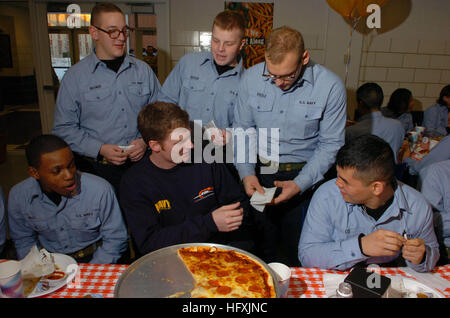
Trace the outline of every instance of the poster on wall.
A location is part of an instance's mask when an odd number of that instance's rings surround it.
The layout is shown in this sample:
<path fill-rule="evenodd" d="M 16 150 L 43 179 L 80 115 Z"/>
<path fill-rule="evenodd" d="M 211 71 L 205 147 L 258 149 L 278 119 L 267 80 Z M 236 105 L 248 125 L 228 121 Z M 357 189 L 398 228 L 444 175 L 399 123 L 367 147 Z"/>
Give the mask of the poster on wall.
<path fill-rule="evenodd" d="M 225 1 L 225 9 L 236 11 L 242 14 L 247 24 L 246 32 L 245 36 L 246 40 L 246 44 L 241 53 L 242 54 L 244 67 L 247 68 L 264 61 L 264 54 L 265 40 L 273 28 L 273 15 L 274 3 L 235 2 L 231 2 Z"/>

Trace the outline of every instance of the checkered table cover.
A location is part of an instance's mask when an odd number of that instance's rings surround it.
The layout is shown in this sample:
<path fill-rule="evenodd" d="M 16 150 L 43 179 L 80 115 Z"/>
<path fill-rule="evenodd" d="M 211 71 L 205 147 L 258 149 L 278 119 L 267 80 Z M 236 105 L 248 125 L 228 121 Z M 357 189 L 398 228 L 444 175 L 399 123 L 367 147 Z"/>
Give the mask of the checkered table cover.
<path fill-rule="evenodd" d="M 43 296 L 43 298 L 79 298 L 89 296 L 96 298 L 109 298 L 114 297 L 114 291 L 115 285 L 123 271 L 129 266 L 125 265 L 109 265 L 87 264 L 79 264 L 79 273 L 71 283 L 56 291 L 50 294 Z M 288 294 L 288 298 L 320 298 L 327 297 L 322 280 L 324 273 L 329 273 L 346 275 L 350 272 L 344 272 L 314 268 L 308 268 L 294 267 L 290 269 L 292 274 Z M 436 267 L 432 272 L 450 281 L 450 264 L 444 266 Z M 381 268 L 381 275 L 401 275 L 408 278 L 414 278 L 397 268 Z M 450 287 L 445 290 L 439 290 L 448 298 L 450 298 Z"/>
<path fill-rule="evenodd" d="M 287 298 L 323 298 L 327 297 L 323 282 L 323 274 L 327 273 L 334 274 L 342 274 L 343 276 L 347 275 L 350 271 L 341 272 L 343 271 L 326 270 L 315 268 L 305 268 L 298 267 L 294 268 L 291 268 L 291 278 Z M 387 267 L 385 268 L 381 268 L 381 275 L 392 275 L 390 276 L 400 275 L 409 278 L 415 279 L 411 275 L 407 274 L 398 268 Z M 436 274 L 450 281 L 450 263 L 448 265 L 437 267 L 431 272 Z M 450 287 L 445 290 L 439 290 L 445 297 L 450 298 Z"/>

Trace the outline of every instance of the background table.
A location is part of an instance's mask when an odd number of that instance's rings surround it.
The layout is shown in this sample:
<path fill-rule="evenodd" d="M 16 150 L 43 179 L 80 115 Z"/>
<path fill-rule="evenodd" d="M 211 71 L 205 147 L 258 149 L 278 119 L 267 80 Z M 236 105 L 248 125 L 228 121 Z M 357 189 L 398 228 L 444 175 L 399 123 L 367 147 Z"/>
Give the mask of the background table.
<path fill-rule="evenodd" d="M 114 297 L 114 291 L 115 285 L 123 271 L 129 266 L 127 265 L 108 265 L 86 264 L 79 264 L 80 269 L 79 273 L 72 283 L 51 294 L 43 296 L 43 298 L 74 298 L 90 296 L 107 298 Z M 329 270 L 324 270 L 316 268 L 307 268 L 295 267 L 290 269 L 292 274 L 288 294 L 288 298 L 318 298 L 327 297 L 322 280 L 324 273 L 329 273 L 346 275 L 350 272 L 345 272 Z M 414 278 L 398 268 L 381 268 L 381 275 L 401 275 L 408 278 Z M 446 279 L 450 282 L 450 265 L 435 267 L 434 273 Z M 438 290 L 448 298 L 450 298 L 450 287 L 445 290 Z"/>

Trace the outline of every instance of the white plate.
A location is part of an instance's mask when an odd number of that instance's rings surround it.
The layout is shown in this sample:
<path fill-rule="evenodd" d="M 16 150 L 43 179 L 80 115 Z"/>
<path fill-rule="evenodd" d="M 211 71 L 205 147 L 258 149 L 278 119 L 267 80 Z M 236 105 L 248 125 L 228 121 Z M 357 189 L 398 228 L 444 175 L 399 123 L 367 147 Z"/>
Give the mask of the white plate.
<path fill-rule="evenodd" d="M 408 291 L 416 292 L 426 292 L 431 293 L 433 294 L 433 298 L 445 298 L 445 296 L 441 293 L 434 289 L 424 284 L 413 279 L 407 278 L 403 278 L 402 276 L 403 283 L 405 287 Z"/>
<path fill-rule="evenodd" d="M 40 281 L 38 283 L 32 293 L 28 294 L 28 298 L 38 297 L 49 294 L 61 288 L 74 279 L 79 269 L 77 262 L 71 257 L 67 255 L 63 254 L 56 253 L 52 253 L 53 258 L 56 265 L 58 265 L 59 269 L 67 274 L 67 276 L 65 280 L 54 286 L 44 290 Z"/>

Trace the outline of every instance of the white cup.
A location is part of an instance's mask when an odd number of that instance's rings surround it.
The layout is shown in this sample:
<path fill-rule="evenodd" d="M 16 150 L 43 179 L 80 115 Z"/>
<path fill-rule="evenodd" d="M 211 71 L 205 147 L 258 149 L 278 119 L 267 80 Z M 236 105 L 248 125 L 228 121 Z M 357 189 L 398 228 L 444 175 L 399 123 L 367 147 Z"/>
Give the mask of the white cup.
<path fill-rule="evenodd" d="M 291 274 L 291 271 L 289 267 L 281 263 L 274 262 L 268 264 L 272 270 L 276 273 L 279 285 L 279 291 L 280 297 L 284 298 L 287 297 L 287 294 L 289 286 Z"/>
<path fill-rule="evenodd" d="M 11 260 L 0 262 L 0 298 L 20 298 L 24 297 L 23 288 L 23 284 L 21 276 L 21 267 L 20 262 Z"/>

